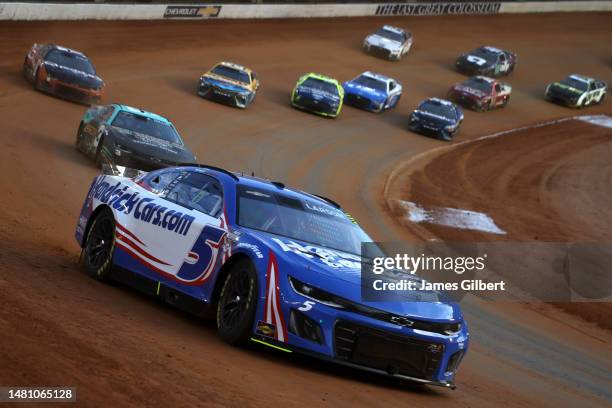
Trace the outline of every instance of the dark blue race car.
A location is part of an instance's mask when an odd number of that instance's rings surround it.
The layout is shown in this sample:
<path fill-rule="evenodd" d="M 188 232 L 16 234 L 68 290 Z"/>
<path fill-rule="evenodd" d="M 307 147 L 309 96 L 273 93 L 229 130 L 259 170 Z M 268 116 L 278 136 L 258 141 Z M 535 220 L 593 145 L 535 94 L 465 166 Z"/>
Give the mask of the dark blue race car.
<path fill-rule="evenodd" d="M 386 76 L 366 71 L 355 78 L 344 83 L 343 86 L 345 93 L 344 99 L 346 104 L 369 111 L 376 112 L 382 112 L 387 109 L 393 108 L 397 105 L 402 93 L 402 86 L 395 80 Z"/>
<path fill-rule="evenodd" d="M 438 300 L 429 302 L 394 301 L 376 302 L 364 301 L 361 294 L 361 245 L 372 240 L 342 208 L 330 200 L 289 188 L 281 183 L 245 176 L 206 166 L 188 166 L 161 169 L 132 178 L 104 175 L 95 178 L 86 197 L 78 222 L 76 238 L 82 249 L 81 261 L 87 273 L 99 280 L 118 280 L 178 307 L 198 314 L 215 313 L 219 336 L 230 344 L 256 343 L 289 352 L 298 352 L 368 371 L 427 384 L 453 387 L 456 370 L 468 347 L 468 331 L 458 303 Z"/>
<path fill-rule="evenodd" d="M 453 103 L 449 101 L 437 98 L 430 98 L 421 102 L 415 110 L 410 114 L 408 126 L 410 130 L 420 133 L 434 136 L 447 141 L 451 140 L 458 131 L 464 117 L 463 113 L 459 107 Z"/>

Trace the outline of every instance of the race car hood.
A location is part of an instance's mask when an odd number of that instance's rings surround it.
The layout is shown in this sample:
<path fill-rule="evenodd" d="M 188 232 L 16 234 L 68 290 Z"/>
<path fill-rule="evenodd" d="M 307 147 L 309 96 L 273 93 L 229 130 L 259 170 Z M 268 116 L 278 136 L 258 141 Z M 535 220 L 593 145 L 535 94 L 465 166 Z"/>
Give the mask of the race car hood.
<path fill-rule="evenodd" d="M 117 127 L 112 126 L 108 128 L 111 135 L 114 138 L 115 144 L 119 144 L 124 148 L 130 151 L 135 155 L 150 156 L 155 157 L 169 163 L 191 163 L 195 162 L 195 158 L 192 152 L 183 145 L 177 143 L 173 143 L 144 134 L 135 132 Z"/>
<path fill-rule="evenodd" d="M 321 89 L 313 88 L 301 85 L 297 87 L 296 92 L 296 96 L 304 97 L 307 98 L 319 101 L 324 101 L 336 103 L 340 103 L 340 97 L 338 94 L 334 94 L 320 90 Z"/>
<path fill-rule="evenodd" d="M 482 99 L 489 95 L 488 94 L 478 89 L 468 86 L 461 84 L 457 84 L 453 86 L 452 91 L 456 93 L 458 93 L 469 96 L 475 99 Z"/>
<path fill-rule="evenodd" d="M 394 51 L 398 50 L 402 45 L 400 42 L 391 40 L 376 34 L 372 34 L 366 38 L 366 42 L 371 45 L 383 48 Z"/>
<path fill-rule="evenodd" d="M 76 85 L 83 88 L 93 89 L 97 89 L 102 87 L 104 83 L 103 83 L 102 79 L 95 75 L 89 74 L 83 71 L 78 70 L 46 61 L 44 64 L 45 69 L 49 76 L 63 82 Z"/>
<path fill-rule="evenodd" d="M 359 95 L 363 96 L 367 96 L 370 98 L 378 100 L 383 100 L 387 98 L 387 93 L 383 91 L 372 88 L 367 87 L 357 83 L 350 81 L 348 81 L 343 84 L 343 87 L 346 93 L 350 93 Z"/>
<path fill-rule="evenodd" d="M 239 92 L 239 93 L 251 91 L 247 85 L 243 83 L 229 79 L 229 78 L 209 73 L 202 76 L 201 80 L 207 82 L 216 87 L 232 92 Z"/>
<path fill-rule="evenodd" d="M 559 93 L 563 94 L 569 97 L 578 97 L 584 93 L 585 92 L 578 89 L 564 84 L 560 82 L 556 82 L 552 84 L 551 83 L 550 88 L 553 89 Z"/>
<path fill-rule="evenodd" d="M 461 320 L 462 316 L 459 306 L 454 302 L 364 302 L 361 298 L 361 272 L 360 256 L 344 252 L 320 247 L 306 242 L 257 231 L 253 233 L 266 246 L 272 250 L 276 256 L 281 276 L 289 275 L 303 282 L 356 303 L 370 306 L 384 311 L 418 319 L 437 321 L 456 321 Z M 317 253 L 321 256 L 311 255 L 305 252 Z"/>

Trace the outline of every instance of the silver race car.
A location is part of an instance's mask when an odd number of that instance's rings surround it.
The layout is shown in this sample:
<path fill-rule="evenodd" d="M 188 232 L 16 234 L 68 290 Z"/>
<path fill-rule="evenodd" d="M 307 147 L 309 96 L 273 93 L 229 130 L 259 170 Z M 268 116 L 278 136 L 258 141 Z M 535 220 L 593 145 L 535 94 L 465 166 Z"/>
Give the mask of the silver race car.
<path fill-rule="evenodd" d="M 385 25 L 374 33 L 367 36 L 363 42 L 363 46 L 366 52 L 391 60 L 399 60 L 404 55 L 408 53 L 412 45 L 413 41 L 412 33 L 403 29 L 387 25 Z"/>

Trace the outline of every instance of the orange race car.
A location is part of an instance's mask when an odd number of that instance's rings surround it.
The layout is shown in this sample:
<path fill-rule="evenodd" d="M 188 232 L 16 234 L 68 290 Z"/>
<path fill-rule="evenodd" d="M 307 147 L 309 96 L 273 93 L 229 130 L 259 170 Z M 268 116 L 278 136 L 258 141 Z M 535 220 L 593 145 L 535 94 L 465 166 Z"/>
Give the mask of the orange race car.
<path fill-rule="evenodd" d="M 52 44 L 34 44 L 25 58 L 23 66 L 23 76 L 32 83 L 35 89 L 53 94 L 63 98 L 86 104 L 94 104 L 99 102 L 104 92 L 105 82 L 97 75 L 94 67 L 86 55 L 80 52 Z"/>

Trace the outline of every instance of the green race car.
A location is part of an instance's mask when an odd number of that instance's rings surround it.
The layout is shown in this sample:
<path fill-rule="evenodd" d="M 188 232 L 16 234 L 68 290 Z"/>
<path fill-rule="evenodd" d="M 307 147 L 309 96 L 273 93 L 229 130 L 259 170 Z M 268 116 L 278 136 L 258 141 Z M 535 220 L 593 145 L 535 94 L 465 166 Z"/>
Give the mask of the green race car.
<path fill-rule="evenodd" d="M 300 77 L 291 95 L 291 105 L 296 108 L 312 112 L 319 115 L 335 118 L 339 115 L 343 104 L 344 90 L 338 81 L 332 78 L 322 75 L 314 73 L 309 73 Z"/>

